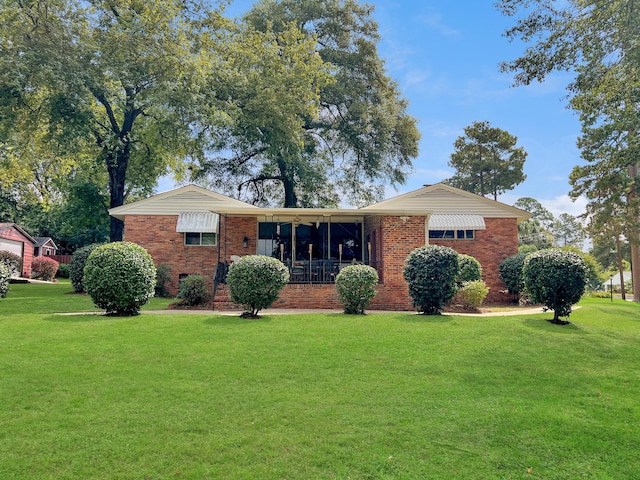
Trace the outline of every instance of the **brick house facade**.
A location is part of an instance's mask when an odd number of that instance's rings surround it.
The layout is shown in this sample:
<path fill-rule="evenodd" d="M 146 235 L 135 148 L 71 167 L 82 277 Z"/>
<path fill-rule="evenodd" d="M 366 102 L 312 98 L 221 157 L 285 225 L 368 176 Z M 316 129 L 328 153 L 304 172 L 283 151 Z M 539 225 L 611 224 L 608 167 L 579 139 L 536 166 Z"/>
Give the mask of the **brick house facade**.
<path fill-rule="evenodd" d="M 285 287 L 274 307 L 281 308 L 341 308 L 333 282 L 335 271 L 328 272 L 330 262 L 334 271 L 350 263 L 367 263 L 376 268 L 380 278 L 377 295 L 371 303 L 370 309 L 413 310 L 412 304 L 402 272 L 407 255 L 414 249 L 427 243 L 443 245 L 476 258 L 483 267 L 483 279 L 491 289 L 486 302 L 501 302 L 508 298 L 499 292 L 505 288 L 498 274 L 498 266 L 503 259 L 515 254 L 518 247 L 517 222 L 530 216 L 527 212 L 438 183 L 362 209 L 262 209 L 191 185 L 113 209 L 109 213 L 125 221 L 124 239 L 140 244 L 147 249 L 156 264 L 165 263 L 171 267 L 171 279 L 167 286 L 170 292 L 177 293 L 180 278 L 190 274 L 200 273 L 206 277 L 212 290 L 217 266 L 230 264 L 234 258 L 257 253 L 278 256 L 288 265 L 293 274 L 297 267 L 306 274 Z M 215 211 L 215 224 L 209 234 L 196 223 L 192 228 L 205 233 L 178 231 L 177 225 L 184 212 L 200 212 L 206 216 Z M 215 308 L 241 308 L 229 302 L 226 284 L 216 285 Z M 436 217 L 440 223 L 436 226 L 445 230 L 432 230 Z M 205 240 L 205 235 L 213 235 L 213 240 Z"/>

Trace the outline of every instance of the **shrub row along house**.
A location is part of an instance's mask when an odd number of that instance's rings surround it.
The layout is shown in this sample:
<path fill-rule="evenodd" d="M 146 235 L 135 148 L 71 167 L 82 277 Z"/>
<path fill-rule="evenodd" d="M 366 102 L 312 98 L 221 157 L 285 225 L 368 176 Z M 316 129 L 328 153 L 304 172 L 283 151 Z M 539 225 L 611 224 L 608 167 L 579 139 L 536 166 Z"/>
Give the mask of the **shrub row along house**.
<path fill-rule="evenodd" d="M 360 209 L 280 208 L 260 208 L 196 186 L 190 185 L 111 209 L 109 214 L 125 222 L 124 239 L 147 248 L 156 264 L 165 263 L 171 266 L 170 292 L 176 293 L 180 279 L 197 272 L 208 277 L 217 308 L 231 307 L 224 279 L 227 265 L 241 256 L 259 254 L 279 258 L 290 270 L 290 281 L 273 307 L 292 308 L 340 308 L 334 282 L 340 268 L 355 263 L 365 263 L 377 269 L 380 280 L 377 294 L 369 307 L 373 309 L 412 310 L 412 305 L 402 273 L 406 257 L 413 249 L 426 244 L 444 245 L 476 258 L 483 266 L 483 279 L 490 288 L 489 301 L 505 301 L 504 288 L 497 268 L 502 260 L 518 252 L 517 222 L 531 217 L 526 211 L 443 184 L 434 184 Z"/>

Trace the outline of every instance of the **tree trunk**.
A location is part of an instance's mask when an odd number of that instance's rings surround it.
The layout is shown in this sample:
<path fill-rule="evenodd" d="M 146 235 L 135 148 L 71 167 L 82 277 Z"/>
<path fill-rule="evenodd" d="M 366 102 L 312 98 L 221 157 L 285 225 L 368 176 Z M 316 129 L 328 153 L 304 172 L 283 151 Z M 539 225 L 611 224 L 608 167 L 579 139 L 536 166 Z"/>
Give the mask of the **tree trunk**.
<path fill-rule="evenodd" d="M 125 186 L 126 174 L 130 153 L 129 144 L 126 144 L 123 149 L 114 154 L 109 154 L 107 160 L 107 164 L 109 176 L 110 204 L 110 208 L 118 207 L 124 204 L 125 196 Z M 111 216 L 110 223 L 110 241 L 114 242 L 123 240 L 124 222 Z"/>
<path fill-rule="evenodd" d="M 621 244 L 620 237 L 616 236 L 617 262 L 619 272 L 621 287 L 621 291 L 622 299 L 626 301 L 626 289 L 624 283 L 624 277 L 622 257 Z"/>
<path fill-rule="evenodd" d="M 633 299 L 634 302 L 640 302 L 640 234 L 635 224 L 639 219 L 635 217 L 634 226 L 629 233 L 629 241 L 631 248 L 631 263 L 632 277 Z M 635 212 L 634 204 L 637 199 L 638 192 L 635 180 L 638 178 L 638 164 L 628 167 L 628 173 L 633 180 L 631 190 L 629 193 L 629 202 L 632 206 L 631 211 Z"/>
<path fill-rule="evenodd" d="M 293 177 L 289 171 L 288 172 L 287 164 L 284 158 L 280 157 L 277 162 L 280 173 L 280 177 L 283 184 L 284 192 L 284 208 L 297 208 L 298 204 L 297 200 L 297 196 L 295 190 L 295 182 Z"/>
<path fill-rule="evenodd" d="M 635 302 L 640 302 L 640 245 L 638 245 L 638 241 L 640 241 L 640 239 L 636 234 L 636 237 L 631 240 L 631 264 L 632 278 L 633 300 Z"/>

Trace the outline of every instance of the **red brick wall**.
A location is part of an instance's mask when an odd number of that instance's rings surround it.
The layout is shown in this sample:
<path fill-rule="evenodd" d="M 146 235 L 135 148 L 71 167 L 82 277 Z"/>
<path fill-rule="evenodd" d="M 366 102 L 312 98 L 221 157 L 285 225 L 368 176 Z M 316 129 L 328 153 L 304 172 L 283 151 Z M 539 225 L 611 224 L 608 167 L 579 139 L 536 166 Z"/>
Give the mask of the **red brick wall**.
<path fill-rule="evenodd" d="M 218 256 L 220 248 L 220 262 L 229 261 L 232 255 L 242 256 L 256 253 L 257 223 L 256 217 L 220 217 L 220 232 L 218 236 L 218 246 L 184 246 L 184 234 L 176 232 L 177 216 L 173 215 L 161 216 L 152 216 L 130 215 L 125 218 L 124 240 L 136 243 L 146 248 L 156 264 L 165 263 L 171 265 L 171 279 L 167 286 L 168 291 L 173 294 L 177 294 L 178 288 L 178 279 L 180 274 L 203 274 L 207 279 L 209 290 L 213 288 L 213 279 L 218 261 Z M 246 236 L 249 240 L 247 248 L 243 247 L 243 240 Z"/>
<path fill-rule="evenodd" d="M 378 293 L 370 305 L 370 309 L 401 310 L 414 310 L 402 272 L 407 255 L 414 249 L 425 244 L 425 216 L 410 217 L 404 221 L 398 217 L 386 216 L 381 218 L 369 217 L 365 220 L 365 235 L 371 236 L 375 231 L 376 243 L 372 256 L 381 275 L 381 282 L 378 286 Z M 175 232 L 177 216 L 127 216 L 125 220 L 125 240 L 140 244 L 148 250 L 156 263 L 168 263 L 172 268 L 172 278 L 167 287 L 171 293 L 177 293 L 179 273 L 201 273 L 207 277 L 210 289 L 218 258 L 218 247 L 183 246 L 183 234 Z M 483 270 L 483 279 L 491 289 L 487 301 L 492 302 L 507 301 L 507 297 L 499 292 L 505 288 L 498 275 L 498 266 L 503 259 L 517 253 L 517 223 L 515 218 L 485 218 L 487 230 L 477 231 L 475 240 L 430 240 L 434 244 L 448 246 L 460 253 L 472 255 L 481 263 Z M 221 261 L 229 260 L 232 255 L 242 256 L 256 253 L 257 218 L 221 217 L 219 244 Z M 334 285 L 292 285 L 285 287 L 274 307 L 279 308 L 341 308 Z M 244 237 L 248 238 L 248 247 L 242 247 Z M 226 288 L 221 287 L 222 298 L 226 295 Z"/>
<path fill-rule="evenodd" d="M 383 272 L 382 282 L 378 287 L 378 293 L 371 303 L 370 309 L 395 310 L 413 310 L 412 302 L 408 292 L 407 284 L 402 274 L 406 257 L 412 250 L 425 244 L 425 216 L 416 216 L 403 219 L 399 217 L 385 216 L 381 219 L 377 237 L 381 259 L 379 264 Z"/>
<path fill-rule="evenodd" d="M 459 253 L 470 255 L 476 258 L 481 263 L 483 280 L 490 289 L 485 302 L 508 302 L 512 297 L 499 292 L 506 289 L 499 276 L 499 264 L 506 258 L 516 254 L 518 249 L 517 222 L 516 218 L 485 218 L 486 230 L 475 230 L 475 240 L 469 240 L 433 240 L 429 243 L 451 247 Z"/>
<path fill-rule="evenodd" d="M 33 243 L 15 228 L 11 227 L 2 232 L 2 237 L 11 240 L 18 241 L 23 243 L 23 256 L 22 277 L 27 278 L 31 278 L 32 269 L 31 267 L 34 256 L 34 247 Z"/>

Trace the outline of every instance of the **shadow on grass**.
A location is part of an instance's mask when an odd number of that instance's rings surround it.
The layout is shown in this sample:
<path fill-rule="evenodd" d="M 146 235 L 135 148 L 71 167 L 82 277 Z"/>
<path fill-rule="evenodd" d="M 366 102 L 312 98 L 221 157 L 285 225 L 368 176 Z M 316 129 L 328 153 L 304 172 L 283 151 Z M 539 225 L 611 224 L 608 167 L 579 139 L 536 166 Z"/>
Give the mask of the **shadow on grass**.
<path fill-rule="evenodd" d="M 206 325 L 218 326 L 231 325 L 247 325 L 247 326 L 256 324 L 257 323 L 261 324 L 268 323 L 272 322 L 272 317 L 267 315 L 260 318 L 255 319 L 251 319 L 241 318 L 239 313 L 237 316 L 223 315 L 214 316 L 206 318 L 203 322 Z"/>
<path fill-rule="evenodd" d="M 552 318 L 527 318 L 523 320 L 523 324 L 528 327 L 549 332 L 565 334 L 577 334 L 586 335 L 588 333 L 572 322 L 565 325 L 560 325 L 551 323 Z"/>

